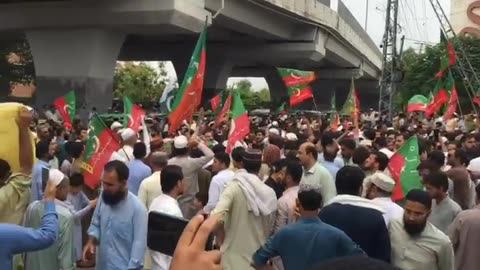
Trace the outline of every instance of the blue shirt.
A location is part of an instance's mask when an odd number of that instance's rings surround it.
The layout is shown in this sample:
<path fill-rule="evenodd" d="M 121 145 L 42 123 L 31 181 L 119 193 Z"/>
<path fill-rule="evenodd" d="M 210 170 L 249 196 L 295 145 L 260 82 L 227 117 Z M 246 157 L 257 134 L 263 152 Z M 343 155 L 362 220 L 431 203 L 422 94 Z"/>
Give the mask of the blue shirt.
<path fill-rule="evenodd" d="M 100 242 L 97 248 L 96 265 L 96 270 L 114 270 L 143 269 L 144 253 L 145 255 L 147 232 L 147 211 L 145 207 L 136 196 L 129 192 L 126 198 L 116 205 L 111 206 L 103 202 L 102 196 L 100 196 L 92 218 L 91 224 L 88 230 L 88 235 L 96 238 Z"/>
<path fill-rule="evenodd" d="M 43 195 L 44 193 L 42 185 L 42 178 L 43 170 L 45 169 L 49 169 L 50 165 L 46 162 L 41 160 L 37 160 L 37 162 L 33 168 L 32 175 L 32 180 L 31 197 L 30 202 L 32 202 L 43 199 Z"/>
<path fill-rule="evenodd" d="M 334 160 L 333 162 L 335 166 L 337 166 L 340 170 L 340 168 L 344 167 L 345 163 L 344 163 L 343 159 L 337 156 Z M 325 161 L 323 152 L 318 155 L 317 161 L 321 163 L 322 165 L 324 161 Z"/>
<path fill-rule="evenodd" d="M 47 201 L 45 204 L 45 211 L 42 220 L 41 228 L 37 230 L 16 225 L 10 224 L 0 224 L 0 269 L 12 269 L 12 256 L 19 253 L 36 251 L 47 248 L 55 242 L 59 229 L 55 205 L 53 201 Z"/>
<path fill-rule="evenodd" d="M 138 192 L 141 182 L 146 178 L 152 175 L 152 173 L 151 168 L 146 165 L 143 161 L 138 159 L 133 159 L 135 160 L 130 161 L 128 165 L 129 170 L 128 187 L 129 191 L 136 195 L 138 194 Z"/>
<path fill-rule="evenodd" d="M 263 266 L 267 264 L 268 260 L 277 256 L 281 257 L 285 270 L 306 270 L 310 269 L 317 264 L 327 260 L 343 256 L 347 256 L 364 254 L 362 250 L 344 233 L 338 229 L 322 222 L 318 217 L 313 217 L 309 218 L 302 218 L 296 223 L 283 227 L 280 231 L 269 238 L 264 246 L 255 252 L 253 259 L 256 266 Z"/>
<path fill-rule="evenodd" d="M 333 162 L 327 161 L 323 160 L 325 161 L 320 162 L 329 172 L 332 176 L 334 180 L 336 179 L 336 175 L 340 168 Z"/>

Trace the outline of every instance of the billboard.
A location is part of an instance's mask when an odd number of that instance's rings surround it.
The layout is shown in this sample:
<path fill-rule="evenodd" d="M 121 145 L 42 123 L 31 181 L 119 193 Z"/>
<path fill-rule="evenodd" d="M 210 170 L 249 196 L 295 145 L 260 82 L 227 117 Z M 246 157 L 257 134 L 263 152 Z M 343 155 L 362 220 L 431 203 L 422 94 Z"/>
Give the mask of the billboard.
<path fill-rule="evenodd" d="M 450 21 L 454 30 L 457 34 L 464 35 L 468 35 L 480 37 L 480 0 L 451 0 L 451 8 Z"/>

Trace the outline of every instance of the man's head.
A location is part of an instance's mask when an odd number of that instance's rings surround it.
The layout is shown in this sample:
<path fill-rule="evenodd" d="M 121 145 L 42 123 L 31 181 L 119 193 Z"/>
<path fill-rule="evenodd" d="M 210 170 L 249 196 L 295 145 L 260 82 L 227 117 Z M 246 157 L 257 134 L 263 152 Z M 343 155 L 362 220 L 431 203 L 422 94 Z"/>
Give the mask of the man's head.
<path fill-rule="evenodd" d="M 0 187 L 4 185 L 8 178 L 10 177 L 11 173 L 11 168 L 9 164 L 6 160 L 0 159 Z"/>
<path fill-rule="evenodd" d="M 432 162 L 433 166 L 434 164 L 439 171 L 445 164 L 445 155 L 442 151 L 438 150 L 435 150 L 431 152 L 430 153 L 428 156 L 428 160 Z"/>
<path fill-rule="evenodd" d="M 391 197 L 393 190 L 395 186 L 395 181 L 389 176 L 381 172 L 377 172 L 365 178 L 366 188 L 367 188 L 366 195 L 367 199 L 373 199 L 381 197 Z"/>
<path fill-rule="evenodd" d="M 352 158 L 354 150 L 355 150 L 356 146 L 356 144 L 354 140 L 346 138 L 345 138 L 340 141 L 341 154 L 344 159 L 348 159 Z"/>
<path fill-rule="evenodd" d="M 173 194 L 177 195 L 177 196 L 182 194 L 184 190 L 183 179 L 184 178 L 183 173 L 181 167 L 180 167 L 176 165 L 168 165 L 162 170 L 161 175 L 161 182 L 162 192 L 165 194 Z"/>
<path fill-rule="evenodd" d="M 109 162 L 104 166 L 104 170 L 102 180 L 103 191 L 102 194 L 102 198 L 105 203 L 112 206 L 117 204 L 127 196 L 128 190 L 127 186 L 127 182 L 129 175 L 129 169 L 122 161 L 114 160 Z"/>
<path fill-rule="evenodd" d="M 371 159 L 373 163 L 372 168 L 373 166 L 373 171 L 380 171 L 384 172 L 387 167 L 389 162 L 389 159 L 387 155 L 382 152 L 378 151 L 372 151 L 370 155 L 370 159 Z"/>
<path fill-rule="evenodd" d="M 431 212 L 431 198 L 427 192 L 418 189 L 414 189 L 409 192 L 406 197 L 406 201 L 404 207 L 404 215 L 403 219 L 404 223 L 404 228 L 407 233 L 412 236 L 419 235 L 424 229 L 427 223 L 427 220 Z"/>
<path fill-rule="evenodd" d="M 37 126 L 37 136 L 39 140 L 50 140 L 51 138 L 51 134 L 49 128 L 49 126 L 45 124 L 44 124 Z"/>
<path fill-rule="evenodd" d="M 337 173 L 335 182 L 338 194 L 340 195 L 344 194 L 347 195 L 360 196 L 362 193 L 362 185 L 365 178 L 365 173 L 359 167 L 353 166 L 343 166 Z"/>
<path fill-rule="evenodd" d="M 245 149 L 241 147 L 237 147 L 233 149 L 231 155 L 234 168 L 239 169 L 243 168 L 243 157 L 245 154 Z"/>
<path fill-rule="evenodd" d="M 243 167 L 248 173 L 258 175 L 258 173 L 261 167 L 262 161 L 262 153 L 260 150 L 254 149 L 250 149 L 246 150 L 243 156 Z"/>
<path fill-rule="evenodd" d="M 468 157 L 466 150 L 459 148 L 455 148 L 457 149 L 452 149 L 448 151 L 448 157 L 447 164 L 453 166 L 453 167 L 462 166 L 468 166 L 469 162 Z"/>
<path fill-rule="evenodd" d="M 410 138 L 410 134 L 406 132 L 402 132 L 402 133 L 397 134 L 395 138 L 395 149 L 399 149 L 404 145 L 405 141 L 409 139 Z"/>
<path fill-rule="evenodd" d="M 129 128 L 124 129 L 121 134 L 121 140 L 122 138 L 123 145 L 127 145 L 132 146 L 137 142 L 137 133 L 131 129 Z"/>
<path fill-rule="evenodd" d="M 373 170 L 373 160 L 371 157 L 370 151 L 367 147 L 360 146 L 354 150 L 352 158 L 353 163 L 358 165 L 359 167 L 365 171 L 369 171 Z"/>
<path fill-rule="evenodd" d="M 213 135 L 211 131 L 208 131 L 204 133 L 204 137 L 206 142 L 209 142 L 214 140 Z"/>
<path fill-rule="evenodd" d="M 281 159 L 272 164 L 270 173 L 272 174 L 269 176 L 279 183 L 281 183 L 285 182 L 286 174 L 286 169 L 288 161 L 285 159 Z"/>
<path fill-rule="evenodd" d="M 337 142 L 333 133 L 329 132 L 326 132 L 322 135 L 321 140 L 321 147 L 322 145 L 324 159 L 327 161 L 333 162 L 337 156 L 339 149 L 338 143 Z"/>
<path fill-rule="evenodd" d="M 444 198 L 448 190 L 448 178 L 447 174 L 441 171 L 434 171 L 425 176 L 424 180 L 424 184 L 427 191 L 432 198 L 436 199 L 440 198 Z"/>
<path fill-rule="evenodd" d="M 299 210 L 301 216 L 314 216 L 318 215 L 318 213 L 322 205 L 323 201 L 322 194 L 321 196 L 320 186 L 301 185 L 298 192 L 297 203 Z"/>
<path fill-rule="evenodd" d="M 468 151 L 474 150 L 476 146 L 476 143 L 475 134 L 469 133 L 463 137 L 461 141 L 462 141 L 462 148 L 463 148 Z"/>
<path fill-rule="evenodd" d="M 52 142 L 51 140 L 40 140 L 36 145 L 35 151 L 36 157 L 36 158 L 40 160 L 47 161 L 47 162 L 54 158 L 55 150 L 55 146 Z"/>
<path fill-rule="evenodd" d="M 56 199 L 60 200 L 61 201 L 65 201 L 67 198 L 69 190 L 69 179 L 62 172 L 57 169 L 50 169 L 49 172 L 49 181 L 52 181 L 56 186 Z"/>
<path fill-rule="evenodd" d="M 255 139 L 257 143 L 262 143 L 265 138 L 265 136 L 264 132 L 259 130 L 259 131 L 256 132 L 256 134 Z"/>
<path fill-rule="evenodd" d="M 137 142 L 139 143 L 135 143 L 133 147 L 133 154 L 135 159 L 139 159 L 141 160 L 145 158 L 147 154 L 147 152 L 146 145 L 142 142 Z"/>
<path fill-rule="evenodd" d="M 174 139 L 172 153 L 175 156 L 183 156 L 188 155 L 188 140 L 186 136 L 182 135 L 178 136 Z"/>
<path fill-rule="evenodd" d="M 212 166 L 212 171 L 216 173 L 229 168 L 230 164 L 230 159 L 229 155 L 224 152 L 220 152 L 215 154 L 214 159 Z"/>
<path fill-rule="evenodd" d="M 168 163 L 168 154 L 164 152 L 156 151 L 157 152 L 153 152 L 150 157 L 150 163 L 152 166 L 154 171 L 159 171 L 163 169 Z"/>
<path fill-rule="evenodd" d="M 69 192 L 74 195 L 75 195 L 79 193 L 83 190 L 84 180 L 84 178 L 82 174 L 80 173 L 75 173 L 70 176 L 70 187 Z"/>
<path fill-rule="evenodd" d="M 309 168 L 314 165 L 317 161 L 318 155 L 318 153 L 313 143 L 305 143 L 300 146 L 298 153 L 298 157 L 300 161 L 304 167 Z"/>
<path fill-rule="evenodd" d="M 284 183 L 283 183 L 286 188 L 299 185 L 300 182 L 303 174 L 303 170 L 302 166 L 299 162 L 295 161 L 288 161 L 286 168 L 286 175 Z"/>

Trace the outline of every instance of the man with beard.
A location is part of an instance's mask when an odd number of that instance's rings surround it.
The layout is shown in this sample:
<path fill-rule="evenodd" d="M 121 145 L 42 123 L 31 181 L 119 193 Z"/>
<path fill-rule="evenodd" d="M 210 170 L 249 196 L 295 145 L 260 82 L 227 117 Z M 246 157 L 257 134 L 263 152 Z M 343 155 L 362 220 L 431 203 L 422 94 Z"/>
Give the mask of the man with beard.
<path fill-rule="evenodd" d="M 368 176 L 374 173 L 373 160 L 371 156 L 371 152 L 367 147 L 361 146 L 354 150 L 352 158 L 353 163 L 355 164 L 363 170 L 366 176 Z"/>
<path fill-rule="evenodd" d="M 61 172 L 57 169 L 51 169 L 49 172 L 49 181 L 53 182 L 56 186 L 55 206 L 58 217 L 59 233 L 54 245 L 47 249 L 27 253 L 25 261 L 25 269 L 34 270 L 48 270 L 52 269 L 67 270 L 71 270 L 75 269 L 76 256 L 74 250 L 74 217 L 66 200 L 68 195 L 69 187 L 69 179 Z M 25 215 L 25 226 L 37 229 L 41 227 L 43 216 L 45 212 L 45 204 L 41 201 L 36 201 L 30 204 Z"/>
<path fill-rule="evenodd" d="M 87 260 L 96 253 L 96 270 L 114 270 L 143 269 L 144 254 L 146 247 L 147 225 L 147 211 L 145 207 L 136 196 L 128 191 L 127 184 L 129 173 L 128 167 L 121 161 L 115 160 L 109 162 L 105 165 L 102 180 L 103 191 L 98 202 L 92 218 L 91 224 L 88 230 L 89 239 L 83 251 L 83 259 Z"/>
<path fill-rule="evenodd" d="M 183 176 L 182 169 L 176 165 L 167 165 L 162 171 L 160 178 L 161 178 L 161 186 L 163 194 L 154 199 L 150 207 L 149 211 L 154 211 L 167 214 L 175 217 L 184 218 L 177 199 L 183 192 Z M 152 265 L 151 270 L 168 270 L 172 259 L 170 256 L 157 252 L 151 251 Z"/>
<path fill-rule="evenodd" d="M 384 218 L 387 225 L 391 220 L 401 218 L 404 212 L 402 208 L 391 199 L 392 195 L 395 185 L 395 181 L 389 176 L 381 172 L 377 172 L 372 175 L 365 178 L 364 185 L 366 189 L 366 198 L 370 199 L 374 203 L 382 207 L 385 211 Z"/>
<path fill-rule="evenodd" d="M 341 153 L 341 155 L 343 159 L 344 163 L 345 166 L 349 165 L 353 165 L 353 163 L 352 159 L 353 153 L 356 147 L 356 144 L 354 140 L 352 139 L 345 138 L 340 141 Z"/>
<path fill-rule="evenodd" d="M 469 160 L 471 160 L 478 157 L 478 151 L 476 145 L 476 141 L 475 134 L 471 133 L 468 133 L 463 136 L 461 140 L 461 144 L 462 148 L 466 151 L 468 159 Z"/>
<path fill-rule="evenodd" d="M 454 257 L 452 245 L 448 237 L 433 225 L 427 221 L 431 211 L 432 201 L 427 192 L 416 189 L 410 191 L 406 197 L 406 202 L 404 206 L 404 214 L 403 219 L 397 220 L 392 220 L 389 225 L 389 230 L 392 247 L 392 264 L 395 266 L 405 270 L 418 270 L 422 269 L 435 270 L 454 270 Z"/>
<path fill-rule="evenodd" d="M 37 160 L 37 162 L 33 168 L 33 178 L 30 202 L 34 202 L 43 198 L 43 180 L 44 176 L 50 167 L 49 162 L 53 157 L 55 150 L 54 146 L 50 140 L 42 140 L 36 144 L 35 152 Z"/>
<path fill-rule="evenodd" d="M 323 159 L 318 160 L 329 172 L 333 178 L 334 180 L 338 171 L 344 165 L 340 166 L 337 165 L 340 165 L 335 163 L 339 149 L 338 144 L 335 139 L 332 133 L 327 132 L 322 135 L 321 141 L 321 145 L 323 150 Z"/>
<path fill-rule="evenodd" d="M 450 180 L 451 178 L 454 186 L 452 197 L 461 207 L 464 210 L 468 209 L 474 206 L 475 202 L 475 185 L 473 181 L 471 181 L 469 173 L 466 167 L 468 163 L 468 157 L 466 151 L 462 149 L 450 149 L 448 152 L 448 159 L 447 163 L 451 166 L 451 169 L 446 172 Z"/>

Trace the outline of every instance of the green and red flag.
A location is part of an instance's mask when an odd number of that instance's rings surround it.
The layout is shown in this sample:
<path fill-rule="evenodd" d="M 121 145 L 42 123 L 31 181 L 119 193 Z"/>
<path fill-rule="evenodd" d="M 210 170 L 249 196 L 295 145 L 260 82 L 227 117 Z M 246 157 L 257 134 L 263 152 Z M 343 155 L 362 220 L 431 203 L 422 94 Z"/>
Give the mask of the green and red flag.
<path fill-rule="evenodd" d="M 212 111 L 213 112 L 215 112 L 221 103 L 221 94 L 219 94 L 217 95 L 210 100 Z"/>
<path fill-rule="evenodd" d="M 66 127 L 72 128 L 73 121 L 75 117 L 76 113 L 76 99 L 75 92 L 72 90 L 63 96 L 59 98 L 54 101 L 54 105 L 55 107 L 63 118 L 64 119 L 64 123 Z"/>
<path fill-rule="evenodd" d="M 337 111 L 336 106 L 336 97 L 335 93 L 334 93 L 331 99 L 330 105 L 331 107 L 331 113 L 329 121 L 330 125 L 330 128 L 333 130 L 337 130 L 341 124 L 340 122 L 340 118 Z"/>
<path fill-rule="evenodd" d="M 429 99 L 423 95 L 415 95 L 408 101 L 407 112 L 414 112 L 416 111 L 425 112 L 428 104 L 429 104 Z"/>
<path fill-rule="evenodd" d="M 236 143 L 241 140 L 245 137 L 250 133 L 250 124 L 248 114 L 241 99 L 240 95 L 236 90 L 232 94 L 232 116 L 229 135 L 226 151 L 229 155 L 231 153 Z"/>
<path fill-rule="evenodd" d="M 473 102 L 479 106 L 480 106 L 480 93 L 477 93 L 474 98 L 473 101 Z"/>
<path fill-rule="evenodd" d="M 146 113 L 139 105 L 133 103 L 129 98 L 125 96 L 123 100 L 124 106 L 124 116 L 123 127 L 126 128 L 131 128 L 133 131 L 137 132 L 139 131 L 141 126 L 142 126 L 142 120 Z"/>
<path fill-rule="evenodd" d="M 286 105 L 286 103 L 284 102 L 277 108 L 276 113 L 277 114 L 283 115 L 287 114 Z"/>
<path fill-rule="evenodd" d="M 445 49 L 446 54 L 442 55 L 441 58 L 440 70 L 436 75 L 437 78 L 440 78 L 444 76 L 444 72 L 451 66 L 455 65 L 457 57 L 456 56 L 455 50 L 453 45 L 450 41 L 446 41 L 446 51 Z"/>
<path fill-rule="evenodd" d="M 296 69 L 281 68 L 277 68 L 277 69 L 283 80 L 288 90 L 289 95 L 290 99 L 290 107 L 293 107 L 310 98 L 313 98 L 313 94 L 309 84 L 316 79 L 314 72 L 295 70 Z"/>
<path fill-rule="evenodd" d="M 448 94 L 444 86 L 442 79 L 438 79 L 434 90 L 432 94 L 434 96 L 433 97 L 430 101 L 425 111 L 427 119 L 428 118 L 429 118 L 439 111 L 445 103 L 447 103 L 449 99 Z"/>
<path fill-rule="evenodd" d="M 92 119 L 91 118 L 89 129 L 89 136 L 86 144 L 85 151 L 84 161 L 81 165 L 86 185 L 93 189 L 99 188 L 100 180 L 101 174 L 102 174 L 104 165 L 109 161 L 113 153 L 120 149 L 120 144 L 111 131 L 96 113 Z"/>
<path fill-rule="evenodd" d="M 358 115 L 360 111 L 360 103 L 354 83 L 353 79 L 352 79 L 350 91 L 344 104 L 341 111 L 341 115 L 347 115 L 352 116 L 352 118 L 358 117 Z"/>
<path fill-rule="evenodd" d="M 389 171 L 396 184 L 392 196 L 392 201 L 398 201 L 403 199 L 410 190 L 415 189 L 422 189 L 423 187 L 420 181 L 420 176 L 417 168 L 420 163 L 418 140 L 416 136 L 412 136 L 390 159 L 388 166 Z"/>
<path fill-rule="evenodd" d="M 169 121 L 169 133 L 172 134 L 181 126 L 183 121 L 191 119 L 193 114 L 200 105 L 202 96 L 206 63 L 206 42 L 207 28 L 201 33 L 196 45 L 184 78 L 173 103 L 171 112 L 168 117 Z"/>
<path fill-rule="evenodd" d="M 446 82 L 446 89 L 450 96 L 445 113 L 443 119 L 445 120 L 449 120 L 453 115 L 456 112 L 458 100 L 458 93 L 456 88 L 455 81 L 451 73 L 452 72 L 450 72 Z"/>
<path fill-rule="evenodd" d="M 217 117 L 217 119 L 215 123 L 215 126 L 220 126 L 221 124 L 225 119 L 227 115 L 230 110 L 232 101 L 232 96 L 231 91 L 229 91 L 228 96 L 223 105 L 222 109 L 219 113 Z"/>

